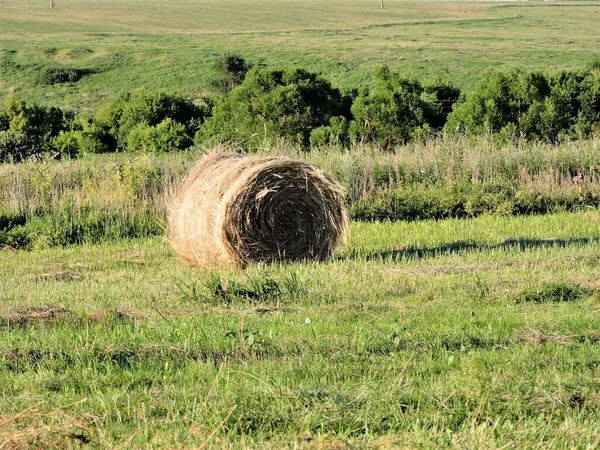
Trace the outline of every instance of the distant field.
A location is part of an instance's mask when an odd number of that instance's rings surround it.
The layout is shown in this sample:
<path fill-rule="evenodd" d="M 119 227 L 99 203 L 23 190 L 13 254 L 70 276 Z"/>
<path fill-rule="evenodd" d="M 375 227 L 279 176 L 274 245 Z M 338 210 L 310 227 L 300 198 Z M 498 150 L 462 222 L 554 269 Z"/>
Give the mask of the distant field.
<path fill-rule="evenodd" d="M 294 1 L 288 0 L 258 1 L 111 1 L 58 0 L 52 11 L 46 1 L 1 0 L 0 5 L 0 96 L 13 91 L 26 100 L 82 108 L 93 108 L 99 101 L 136 88 L 176 90 L 195 97 L 207 89 L 214 60 L 222 53 L 235 52 L 250 60 L 271 65 L 294 65 L 323 73 L 339 87 L 355 87 L 379 64 L 386 64 L 410 77 L 450 81 L 468 90 L 483 72 L 511 67 L 549 71 L 583 67 L 600 53 L 600 2 L 411 2 L 387 0 L 382 11 L 378 1 Z M 46 86 L 37 82 L 41 68 L 58 66 L 88 69 L 96 72 L 73 84 Z"/>
<path fill-rule="evenodd" d="M 600 257 L 599 211 L 516 218 L 489 216 L 476 219 L 435 222 L 353 224 L 350 242 L 331 263 L 255 266 L 246 271 L 207 272 L 184 267 L 160 238 L 29 252 L 0 251 L 0 442 L 8 448 L 63 448 L 88 443 L 93 448 L 311 448 L 315 449 L 398 448 L 568 448 L 597 449 L 600 445 L 600 314 L 598 268 Z M 260 285 L 276 282 L 281 291 L 272 295 L 260 294 Z M 231 288 L 227 300 L 219 296 L 215 283 Z M 235 293 L 234 282 L 257 295 Z M 33 309 L 50 304 L 55 309 Z"/>

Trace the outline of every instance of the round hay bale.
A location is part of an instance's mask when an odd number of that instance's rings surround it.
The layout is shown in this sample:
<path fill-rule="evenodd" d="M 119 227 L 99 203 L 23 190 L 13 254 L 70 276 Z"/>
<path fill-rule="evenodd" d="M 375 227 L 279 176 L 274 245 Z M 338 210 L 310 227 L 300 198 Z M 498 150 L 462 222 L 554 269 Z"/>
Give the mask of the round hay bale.
<path fill-rule="evenodd" d="M 331 257 L 335 248 L 345 240 L 349 222 L 341 186 L 320 169 L 307 163 L 287 158 L 254 156 L 246 157 L 220 152 L 214 152 L 203 157 L 191 171 L 171 205 L 166 236 L 181 259 L 190 265 L 204 267 L 227 266 L 245 266 L 251 262 L 314 260 L 320 261 Z"/>

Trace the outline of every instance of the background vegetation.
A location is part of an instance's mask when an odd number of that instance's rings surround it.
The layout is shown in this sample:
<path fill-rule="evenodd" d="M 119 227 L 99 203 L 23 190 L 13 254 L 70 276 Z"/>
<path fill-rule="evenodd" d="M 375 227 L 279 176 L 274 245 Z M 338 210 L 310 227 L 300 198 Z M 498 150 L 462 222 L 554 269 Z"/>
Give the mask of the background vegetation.
<path fill-rule="evenodd" d="M 504 215 L 538 214 L 594 208 L 600 205 L 600 140 L 575 141 L 558 145 L 526 142 L 510 143 L 500 147 L 492 137 L 462 138 L 395 147 L 393 152 L 357 146 L 351 148 L 329 147 L 315 148 L 309 153 L 303 153 L 301 148 L 271 144 L 263 153 L 289 155 L 306 159 L 329 171 L 346 187 L 348 203 L 352 219 L 363 221 L 386 220 L 414 220 L 476 217 L 483 214 Z M 0 243 L 15 248 L 34 248 L 72 244 L 105 242 L 123 238 L 161 235 L 165 224 L 168 200 L 183 177 L 205 150 L 200 148 L 186 152 L 163 154 L 133 154 L 92 155 L 78 160 L 34 162 L 0 166 Z"/>
<path fill-rule="evenodd" d="M 383 11 L 378 3 L 353 0 L 304 1 L 282 0 L 271 1 L 235 0 L 226 3 L 216 0 L 203 0 L 200 8 L 196 3 L 182 0 L 169 1 L 145 0 L 141 6 L 137 2 L 62 0 L 50 11 L 47 2 L 40 0 L 2 0 L 2 16 L 0 20 L 1 59 L 0 68 L 0 96 L 12 92 L 26 101 L 81 110 L 94 109 L 101 103 L 141 88 L 153 91 L 176 91 L 198 100 L 214 78 L 214 65 L 222 54 L 236 53 L 253 62 L 279 68 L 291 65 L 324 75 L 339 89 L 350 89 L 363 84 L 377 65 L 386 65 L 403 76 L 424 82 L 449 83 L 469 93 L 485 72 L 518 68 L 528 71 L 557 71 L 583 68 L 598 56 L 598 2 L 415 2 L 388 0 Z M 74 83 L 45 84 L 39 82 L 39 74 L 49 67 L 93 71 Z"/>
<path fill-rule="evenodd" d="M 519 71 L 485 76 L 471 95 L 461 97 L 459 88 L 442 84 L 423 85 L 417 81 L 404 78 L 383 66 L 375 69 L 369 85 L 343 94 L 322 77 L 301 69 L 276 69 L 259 66 L 240 72 L 250 66 L 240 57 L 224 55 L 219 81 L 227 84 L 229 92 L 215 98 L 205 97 L 200 105 L 183 96 L 138 90 L 103 105 L 92 115 L 76 116 L 54 107 L 46 108 L 8 96 L 0 116 L 0 161 L 21 162 L 29 157 L 50 156 L 58 157 L 119 151 L 142 152 L 162 152 L 187 149 L 193 145 L 227 141 L 251 150 L 268 141 L 279 140 L 305 148 L 329 145 L 372 144 L 387 151 L 410 141 L 424 141 L 435 136 L 465 134 L 471 135 L 494 134 L 501 142 L 522 139 L 552 142 L 577 138 L 581 139 L 600 133 L 600 66 L 577 72 L 562 72 L 549 76 Z M 233 57 L 238 64 L 229 65 Z"/>

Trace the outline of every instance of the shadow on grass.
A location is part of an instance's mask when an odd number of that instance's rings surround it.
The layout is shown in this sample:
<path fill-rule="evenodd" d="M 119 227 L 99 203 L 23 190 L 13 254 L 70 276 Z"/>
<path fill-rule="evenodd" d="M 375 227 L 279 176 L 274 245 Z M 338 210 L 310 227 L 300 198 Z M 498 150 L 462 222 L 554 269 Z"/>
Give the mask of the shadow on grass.
<path fill-rule="evenodd" d="M 458 241 L 445 244 L 434 247 L 415 247 L 409 246 L 402 248 L 384 251 L 369 252 L 361 251 L 360 249 L 351 251 L 346 255 L 342 255 L 337 259 L 342 260 L 364 260 L 368 261 L 387 260 L 397 261 L 404 259 L 421 259 L 444 255 L 460 253 L 470 251 L 489 251 L 499 249 L 518 249 L 522 251 L 530 249 L 577 246 L 586 245 L 600 242 L 600 238 L 578 238 L 556 239 L 514 238 L 509 238 L 497 244 L 485 244 L 466 241 Z"/>

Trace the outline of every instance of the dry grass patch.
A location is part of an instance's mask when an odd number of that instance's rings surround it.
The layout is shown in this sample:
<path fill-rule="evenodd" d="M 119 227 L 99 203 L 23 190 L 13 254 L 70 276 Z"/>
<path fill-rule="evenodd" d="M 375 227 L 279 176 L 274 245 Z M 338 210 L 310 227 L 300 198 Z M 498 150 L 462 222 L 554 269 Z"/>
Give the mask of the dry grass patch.
<path fill-rule="evenodd" d="M 59 321 L 68 320 L 76 318 L 76 314 L 72 311 L 61 306 L 49 305 L 42 306 L 24 306 L 15 310 L 5 318 L 7 322 L 12 325 L 28 325 L 42 323 L 50 323 Z"/>
<path fill-rule="evenodd" d="M 562 335 L 555 333 L 543 333 L 537 330 L 528 327 L 527 329 L 523 331 L 519 337 L 518 336 L 517 342 L 522 342 L 535 345 L 544 344 L 550 342 L 555 343 L 561 345 L 567 345 L 571 343 L 573 336 Z"/>
<path fill-rule="evenodd" d="M 46 402 L 40 402 L 16 414 L 0 416 L 0 449 L 11 449 L 38 448 L 42 449 L 61 448 L 78 448 L 82 445 L 89 444 L 99 444 L 98 425 L 100 418 L 88 413 L 78 414 L 73 411 L 78 405 L 85 403 L 88 399 L 83 399 L 71 404 L 50 409 L 44 407 Z"/>

